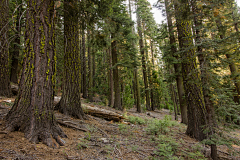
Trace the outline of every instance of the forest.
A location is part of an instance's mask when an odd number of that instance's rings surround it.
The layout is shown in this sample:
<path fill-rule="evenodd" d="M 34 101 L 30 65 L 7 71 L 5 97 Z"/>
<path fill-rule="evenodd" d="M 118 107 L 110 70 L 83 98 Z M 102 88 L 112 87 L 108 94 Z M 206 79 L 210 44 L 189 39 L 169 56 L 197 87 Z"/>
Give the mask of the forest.
<path fill-rule="evenodd" d="M 153 6 L 148 0 L 0 0 L 0 155 L 0 159 L 161 159 L 211 159 L 215 160 L 224 159 L 240 159 L 240 37 L 238 25 L 240 21 L 240 9 L 235 0 L 157 0 Z M 157 8 L 165 19 L 159 24 L 155 21 L 152 8 Z"/>

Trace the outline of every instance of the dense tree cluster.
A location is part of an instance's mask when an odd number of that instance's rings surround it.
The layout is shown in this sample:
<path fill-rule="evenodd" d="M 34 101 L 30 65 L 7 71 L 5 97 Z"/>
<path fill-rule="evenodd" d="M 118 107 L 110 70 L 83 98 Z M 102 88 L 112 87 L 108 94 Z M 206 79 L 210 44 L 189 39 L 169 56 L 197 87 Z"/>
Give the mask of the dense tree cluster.
<path fill-rule="evenodd" d="M 61 138 L 66 136 L 56 122 L 54 115 L 54 109 L 58 110 L 64 114 L 81 119 L 88 119 L 81 107 L 81 97 L 88 99 L 91 103 L 96 96 L 100 96 L 102 102 L 119 110 L 129 109 L 135 106 L 138 112 L 151 111 L 164 108 L 174 110 L 176 121 L 179 113 L 181 116 L 181 122 L 188 125 L 186 134 L 200 141 L 205 140 L 211 145 L 212 158 L 217 160 L 217 145 L 220 140 L 219 135 L 219 125 L 228 123 L 234 125 L 240 125 L 240 110 L 239 41 L 239 13 L 235 1 L 229 0 L 220 1 L 216 0 L 208 1 L 186 0 L 170 0 L 158 1 L 155 6 L 164 11 L 167 21 L 157 25 L 151 11 L 151 4 L 146 0 L 103 0 L 99 1 L 91 0 L 76 1 L 72 0 L 57 1 L 51 0 L 47 1 L 33 0 L 0 0 L 0 96 L 11 97 L 10 82 L 19 84 L 18 95 L 12 108 L 5 118 L 7 131 L 21 130 L 30 141 L 35 142 L 42 141 L 49 146 L 54 147 L 63 144 Z M 60 101 L 54 108 L 53 97 L 60 92 L 62 96 Z M 132 20 L 136 17 L 136 21 Z"/>

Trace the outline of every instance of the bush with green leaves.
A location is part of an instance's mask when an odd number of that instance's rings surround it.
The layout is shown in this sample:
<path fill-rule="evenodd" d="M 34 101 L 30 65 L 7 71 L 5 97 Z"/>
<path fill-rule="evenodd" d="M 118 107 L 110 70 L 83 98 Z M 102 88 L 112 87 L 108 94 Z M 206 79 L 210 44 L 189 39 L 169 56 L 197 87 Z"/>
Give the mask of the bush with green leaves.
<path fill-rule="evenodd" d="M 146 124 L 146 120 L 140 117 L 130 116 L 129 116 L 127 121 L 128 121 L 133 124 L 137 124 L 141 125 Z"/>
<path fill-rule="evenodd" d="M 168 137 L 164 135 L 159 135 L 159 136 L 156 140 L 157 144 L 158 142 L 157 149 L 157 150 L 153 152 L 156 154 L 156 155 L 161 157 L 161 159 L 178 160 L 179 158 L 173 155 L 176 153 L 176 152 L 179 146 L 179 145 L 175 140 L 170 137 Z"/>
<path fill-rule="evenodd" d="M 151 134 L 156 135 L 160 133 L 162 134 L 166 134 L 170 131 L 169 127 L 175 126 L 179 124 L 175 121 L 170 120 L 172 119 L 170 115 L 165 115 L 164 119 L 163 120 L 153 119 L 149 120 L 147 129 L 146 130 L 147 132 Z"/>

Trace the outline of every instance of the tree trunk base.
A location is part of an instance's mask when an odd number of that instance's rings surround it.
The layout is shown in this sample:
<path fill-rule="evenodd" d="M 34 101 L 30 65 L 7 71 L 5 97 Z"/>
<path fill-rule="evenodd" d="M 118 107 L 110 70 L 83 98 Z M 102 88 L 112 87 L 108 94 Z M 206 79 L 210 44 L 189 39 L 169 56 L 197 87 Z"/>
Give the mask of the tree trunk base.
<path fill-rule="evenodd" d="M 54 109 L 54 110 L 58 110 L 61 113 L 65 115 L 71 116 L 75 118 L 83 120 L 87 120 L 88 119 L 86 115 L 83 112 L 81 106 L 77 106 L 73 107 L 74 106 L 66 106 L 68 105 L 64 104 L 64 101 L 62 97 L 59 102 L 56 105 Z"/>
<path fill-rule="evenodd" d="M 10 124 L 7 124 L 5 129 L 4 131 L 8 133 L 11 132 L 20 130 L 20 131 L 24 132 L 25 136 L 25 138 L 34 143 L 38 143 L 41 141 L 48 146 L 52 148 L 59 148 L 59 146 L 64 146 L 64 141 L 60 138 L 67 138 L 67 136 L 62 130 L 56 122 L 48 122 L 54 124 L 46 124 L 43 126 L 39 123 L 32 124 L 28 123 L 25 122 L 27 121 L 21 120 L 10 120 L 14 118 L 8 117 L 7 122 L 10 122 Z M 19 122 L 23 122 L 21 123 L 19 125 Z"/>

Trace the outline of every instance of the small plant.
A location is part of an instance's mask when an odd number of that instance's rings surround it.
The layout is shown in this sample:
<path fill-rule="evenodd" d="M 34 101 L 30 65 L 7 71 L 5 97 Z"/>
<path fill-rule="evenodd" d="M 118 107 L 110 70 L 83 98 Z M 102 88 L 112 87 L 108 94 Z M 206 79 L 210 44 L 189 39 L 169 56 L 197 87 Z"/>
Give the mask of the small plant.
<path fill-rule="evenodd" d="M 119 131 L 122 133 L 127 133 L 130 128 L 131 127 L 125 124 L 120 123 L 119 126 Z"/>
<path fill-rule="evenodd" d="M 85 140 L 86 138 L 89 142 L 91 138 L 91 133 L 90 132 L 86 132 L 85 135 Z"/>
<path fill-rule="evenodd" d="M 129 122 L 133 124 L 137 124 L 141 125 L 147 123 L 145 122 L 147 121 L 142 118 L 133 116 L 129 116 L 128 119 Z"/>
<path fill-rule="evenodd" d="M 154 119 L 150 120 L 148 125 L 147 129 L 146 129 L 148 133 L 155 135 L 160 134 L 158 133 L 166 134 L 170 131 L 169 127 L 176 126 L 178 123 L 175 121 L 171 121 L 171 116 L 167 115 L 166 114 L 163 120 Z"/>
<path fill-rule="evenodd" d="M 108 145 L 107 144 L 104 148 L 104 149 L 109 155 L 114 149 L 112 146 Z"/>
<path fill-rule="evenodd" d="M 77 144 L 77 149 L 89 148 L 88 147 L 86 140 L 83 139 L 82 141 Z"/>
<path fill-rule="evenodd" d="M 164 159 L 168 159 L 175 160 L 180 159 L 177 157 L 173 155 L 176 153 L 176 152 L 179 146 L 179 144 L 174 140 L 170 138 L 172 137 L 168 137 L 164 135 L 159 135 L 159 136 L 156 140 L 158 144 L 157 147 L 157 151 L 155 151 L 155 154 L 159 156 L 164 157 Z"/>

